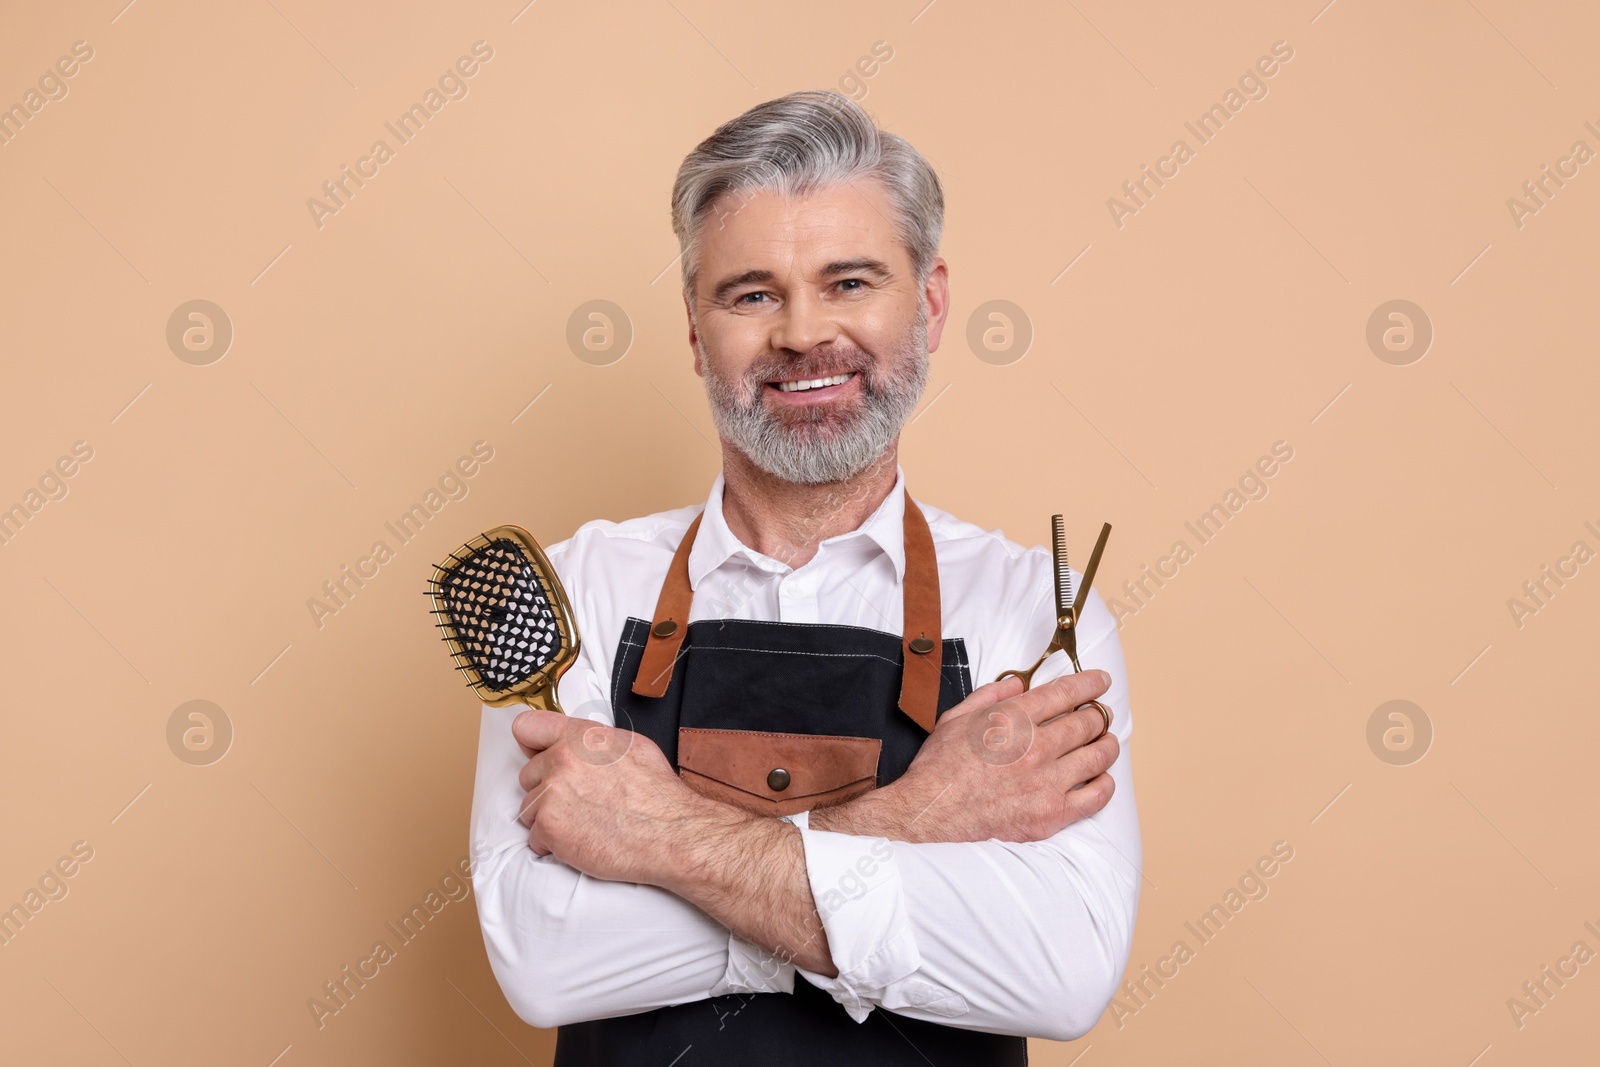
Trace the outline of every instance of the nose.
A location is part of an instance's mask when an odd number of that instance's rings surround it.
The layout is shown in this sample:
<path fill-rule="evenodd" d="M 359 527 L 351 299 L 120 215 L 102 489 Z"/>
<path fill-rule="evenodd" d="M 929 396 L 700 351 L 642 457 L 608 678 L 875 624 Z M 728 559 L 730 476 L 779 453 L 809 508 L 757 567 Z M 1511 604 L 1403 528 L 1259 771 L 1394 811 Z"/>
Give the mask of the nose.
<path fill-rule="evenodd" d="M 791 295 L 779 313 L 774 317 L 770 342 L 773 349 L 807 353 L 821 345 L 826 345 L 838 339 L 840 331 L 831 310 L 813 293 L 798 291 Z"/>

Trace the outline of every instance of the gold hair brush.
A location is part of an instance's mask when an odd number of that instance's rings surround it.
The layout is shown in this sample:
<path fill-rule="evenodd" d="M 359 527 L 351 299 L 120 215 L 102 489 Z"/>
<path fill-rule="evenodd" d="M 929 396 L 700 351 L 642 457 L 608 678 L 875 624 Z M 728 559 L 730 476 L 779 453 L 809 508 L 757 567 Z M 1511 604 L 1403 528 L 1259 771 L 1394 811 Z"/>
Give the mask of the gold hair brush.
<path fill-rule="evenodd" d="M 494 528 L 463 544 L 435 567 L 428 592 L 437 622 L 457 667 L 485 704 L 498 707 L 516 703 L 562 713 L 556 694 L 558 680 L 578 657 L 579 637 L 566 594 L 552 566 L 534 538 L 520 527 L 508 525 Z"/>

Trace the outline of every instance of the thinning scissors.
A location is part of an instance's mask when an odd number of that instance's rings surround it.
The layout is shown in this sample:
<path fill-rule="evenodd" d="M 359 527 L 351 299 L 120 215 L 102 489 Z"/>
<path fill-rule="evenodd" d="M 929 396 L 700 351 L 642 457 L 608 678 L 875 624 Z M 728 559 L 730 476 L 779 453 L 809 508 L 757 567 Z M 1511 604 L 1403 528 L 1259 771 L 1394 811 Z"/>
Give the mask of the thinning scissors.
<path fill-rule="evenodd" d="M 1083 575 L 1081 583 L 1074 597 L 1065 538 L 1063 515 L 1052 515 L 1052 544 L 1054 560 L 1057 613 L 1057 625 L 1049 645 L 1035 663 L 1025 670 L 1006 670 L 996 677 L 996 681 L 1015 675 L 1022 680 L 1025 690 L 1030 687 L 1033 675 L 1052 653 L 1065 650 L 1076 673 L 1082 671 L 1077 652 L 1077 625 L 1086 606 L 1089 591 L 1111 531 L 1110 523 L 1104 524 Z M 1111 710 L 1095 699 L 1082 706 L 1094 705 L 1106 719 L 1100 737 L 1109 731 L 1112 715 Z"/>

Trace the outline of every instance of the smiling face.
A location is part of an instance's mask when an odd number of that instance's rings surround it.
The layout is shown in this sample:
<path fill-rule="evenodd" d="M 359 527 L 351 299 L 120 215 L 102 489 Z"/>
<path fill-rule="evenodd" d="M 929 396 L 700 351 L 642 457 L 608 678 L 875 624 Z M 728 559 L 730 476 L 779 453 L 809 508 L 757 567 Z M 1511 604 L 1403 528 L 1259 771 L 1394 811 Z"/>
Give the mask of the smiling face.
<path fill-rule="evenodd" d="M 768 191 L 726 195 L 702 222 L 696 286 L 689 312 L 696 373 L 705 378 L 713 416 L 724 441 L 770 475 L 805 485 L 842 481 L 862 471 L 894 445 L 925 384 L 929 353 L 937 349 L 948 308 L 947 268 L 936 258 L 924 286 L 918 287 L 910 259 L 890 220 L 895 216 L 889 196 L 876 181 L 831 186 L 792 200 Z"/>

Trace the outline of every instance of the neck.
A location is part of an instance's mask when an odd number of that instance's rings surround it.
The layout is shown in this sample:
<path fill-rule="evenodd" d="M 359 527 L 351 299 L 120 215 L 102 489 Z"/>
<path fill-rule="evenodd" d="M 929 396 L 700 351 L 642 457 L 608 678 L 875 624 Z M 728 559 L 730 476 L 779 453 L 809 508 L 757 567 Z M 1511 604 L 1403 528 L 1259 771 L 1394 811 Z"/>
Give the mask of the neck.
<path fill-rule="evenodd" d="M 857 529 L 874 512 L 892 490 L 896 480 L 897 438 L 880 458 L 849 480 L 813 485 L 800 484 L 779 479 L 755 466 L 745 455 L 723 441 L 723 513 L 730 530 L 745 545 L 796 570 L 814 557 L 821 540 Z"/>

